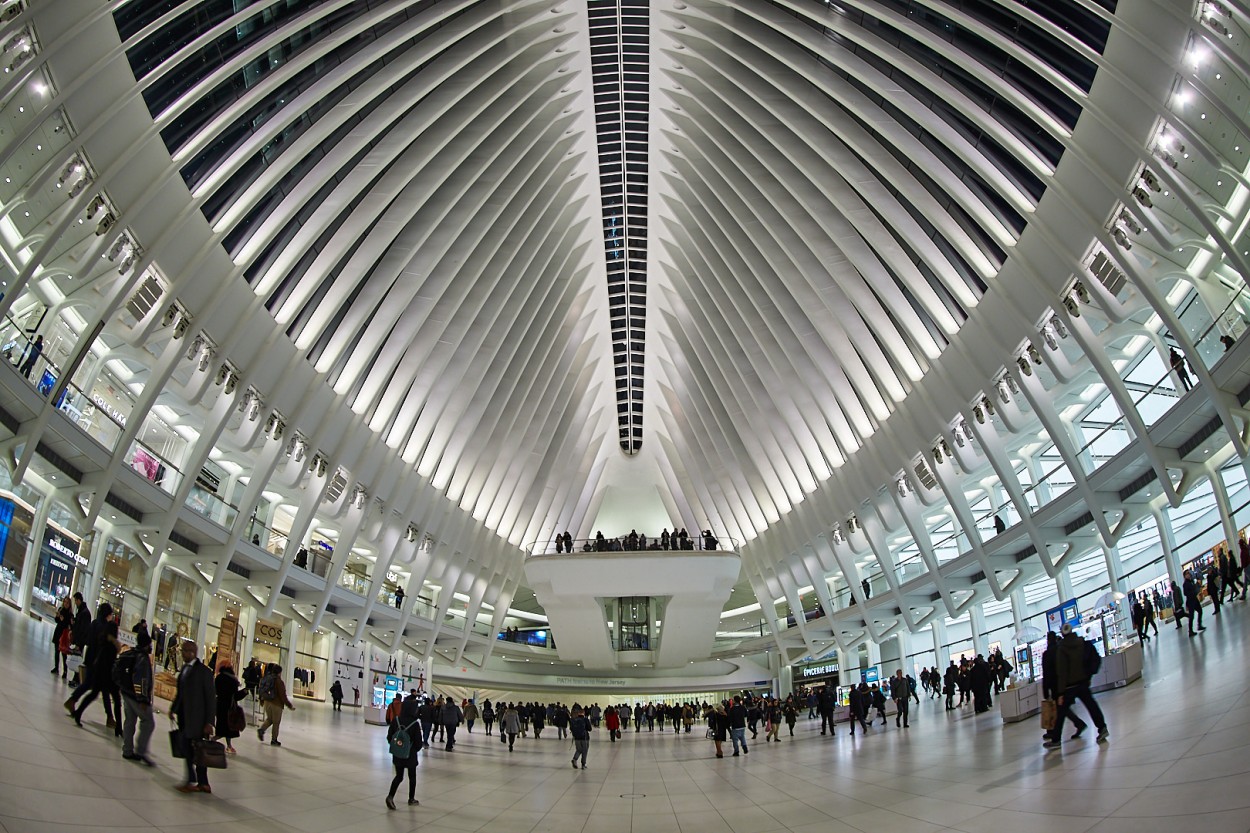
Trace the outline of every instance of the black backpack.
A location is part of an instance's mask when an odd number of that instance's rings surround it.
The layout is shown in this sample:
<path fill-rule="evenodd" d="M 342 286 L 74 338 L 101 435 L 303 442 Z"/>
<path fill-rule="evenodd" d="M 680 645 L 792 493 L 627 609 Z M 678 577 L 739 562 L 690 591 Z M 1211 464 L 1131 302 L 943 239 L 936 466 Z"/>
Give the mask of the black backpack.
<path fill-rule="evenodd" d="M 111 672 L 111 679 L 114 686 L 118 687 L 123 694 L 133 699 L 135 691 L 134 686 L 134 670 L 138 652 L 133 650 L 120 654 L 114 661 Z"/>
<path fill-rule="evenodd" d="M 1099 672 L 1102 662 L 1102 658 L 1092 642 L 1085 640 L 1085 660 L 1086 668 L 1091 678 Z"/>

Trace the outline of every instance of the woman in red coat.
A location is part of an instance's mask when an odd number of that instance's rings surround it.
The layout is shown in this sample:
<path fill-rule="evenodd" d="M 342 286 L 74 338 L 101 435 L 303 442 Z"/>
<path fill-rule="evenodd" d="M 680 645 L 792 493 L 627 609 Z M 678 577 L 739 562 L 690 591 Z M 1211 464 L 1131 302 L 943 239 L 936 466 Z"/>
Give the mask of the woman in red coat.
<path fill-rule="evenodd" d="M 613 706 L 609 705 L 604 712 L 605 725 L 609 732 L 610 739 L 613 743 L 617 739 L 620 726 L 620 721 L 616 710 Z"/>

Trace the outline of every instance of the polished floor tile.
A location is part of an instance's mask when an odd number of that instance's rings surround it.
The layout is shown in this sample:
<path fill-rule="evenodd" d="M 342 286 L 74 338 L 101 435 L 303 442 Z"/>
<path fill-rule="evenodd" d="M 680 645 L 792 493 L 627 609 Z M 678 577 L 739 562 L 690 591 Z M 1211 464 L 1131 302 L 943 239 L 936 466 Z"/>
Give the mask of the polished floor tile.
<path fill-rule="evenodd" d="M 553 735 L 518 740 L 515 753 L 478 731 L 459 733 L 456 751 L 428 750 L 418 770 L 418 807 L 405 806 L 406 785 L 400 789 L 398 810 L 390 813 L 381 803 L 392 775 L 382 730 L 362 723 L 360 713 L 305 702 L 283 722 L 281 749 L 243 735 L 227 770 L 213 773 L 213 795 L 180 796 L 181 763 L 168 757 L 164 714 L 153 737 L 154 770 L 125 762 L 97 704 L 88 709 L 83 730 L 74 726 L 60 706 L 68 689 L 48 672 L 48 627 L 0 605 L 0 668 L 5 719 L 0 723 L 0 833 L 73 833 L 77 831 L 283 833 L 414 833 L 885 833 L 1178 833 L 1250 833 L 1250 670 L 1243 659 L 1250 642 L 1250 604 L 1237 604 L 1194 641 L 1167 628 L 1146 647 L 1146 674 L 1140 683 L 1098 696 L 1113 732 L 1110 744 L 1099 746 L 1090 733 L 1052 753 L 1043 752 L 1036 720 L 1005 727 L 995 714 L 946 713 L 934 699 L 913 707 L 911 730 L 879 725 L 866 735 L 822 737 L 815 722 L 804 720 L 780 743 L 751 742 L 749 755 L 717 760 L 702 733 L 627 733 L 619 743 L 593 741 L 587 771 L 570 768 L 571 744 Z"/>

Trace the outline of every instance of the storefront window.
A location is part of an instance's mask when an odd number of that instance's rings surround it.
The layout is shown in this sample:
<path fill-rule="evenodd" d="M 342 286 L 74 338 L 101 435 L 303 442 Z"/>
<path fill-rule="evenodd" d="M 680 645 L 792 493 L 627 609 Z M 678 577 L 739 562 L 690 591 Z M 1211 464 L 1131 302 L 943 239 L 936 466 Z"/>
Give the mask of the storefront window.
<path fill-rule="evenodd" d="M 163 572 L 158 586 L 155 619 L 156 623 L 164 624 L 169 634 L 177 636 L 166 640 L 166 664 L 175 670 L 181 666 L 181 657 L 177 655 L 181 639 L 193 638 L 198 623 L 200 602 L 200 591 L 195 583 L 167 567 Z"/>
<path fill-rule="evenodd" d="M 241 603 L 236 600 L 217 593 L 210 602 L 206 633 L 206 656 L 211 657 L 215 651 L 218 655 L 218 668 L 222 661 L 229 661 L 238 675 L 243 671 L 239 666 L 239 657 L 242 634 L 242 629 L 240 625 L 242 610 Z"/>
<path fill-rule="evenodd" d="M 32 591 L 32 608 L 49 616 L 53 616 L 61 599 L 80 590 L 86 585 L 88 576 L 87 570 L 90 539 L 85 541 L 50 519 L 45 528 L 41 541 L 39 560 Z"/>
<path fill-rule="evenodd" d="M 300 630 L 296 648 L 293 691 L 294 696 L 325 701 L 329 682 L 328 678 L 330 637 L 319 630 L 314 631 L 305 628 Z"/>
<path fill-rule="evenodd" d="M 0 492 L 0 597 L 17 604 L 21 578 L 26 564 L 33 521 L 33 510 L 11 492 Z"/>
<path fill-rule="evenodd" d="M 116 610 L 121 612 L 121 628 L 132 629 L 146 614 L 150 569 L 137 552 L 118 540 L 110 537 L 106 543 L 99 598 L 96 603 L 107 601 Z"/>

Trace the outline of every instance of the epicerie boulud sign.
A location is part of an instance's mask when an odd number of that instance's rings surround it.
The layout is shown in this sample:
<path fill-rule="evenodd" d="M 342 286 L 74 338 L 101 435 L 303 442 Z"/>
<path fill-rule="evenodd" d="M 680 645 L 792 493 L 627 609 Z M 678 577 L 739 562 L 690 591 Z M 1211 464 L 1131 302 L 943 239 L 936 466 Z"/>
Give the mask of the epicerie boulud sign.
<path fill-rule="evenodd" d="M 799 676 L 803 679 L 808 679 L 833 675 L 839 673 L 839 663 L 827 663 L 818 665 L 806 666 L 799 669 Z"/>

